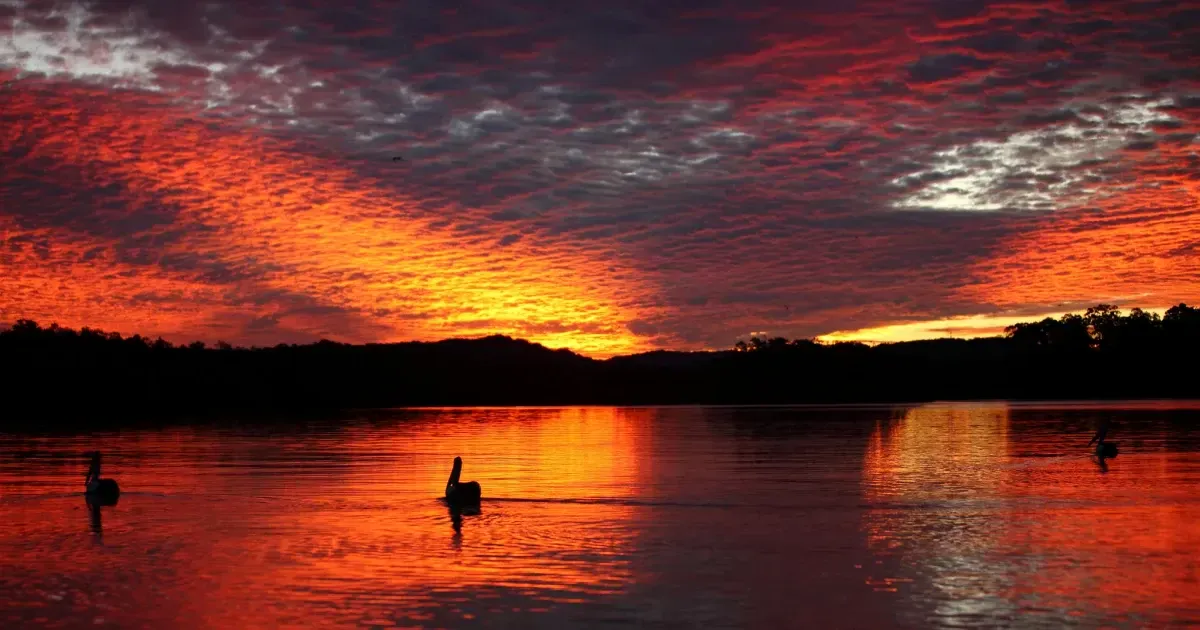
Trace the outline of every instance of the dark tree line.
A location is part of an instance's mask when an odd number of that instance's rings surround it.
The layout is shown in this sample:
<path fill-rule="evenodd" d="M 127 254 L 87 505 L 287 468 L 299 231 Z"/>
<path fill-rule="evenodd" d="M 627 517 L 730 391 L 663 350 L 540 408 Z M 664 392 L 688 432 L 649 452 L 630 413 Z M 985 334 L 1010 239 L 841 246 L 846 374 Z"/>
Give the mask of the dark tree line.
<path fill-rule="evenodd" d="M 157 417 L 238 409 L 311 410 L 421 405 L 714 404 L 897 402 L 958 399 L 1042 399 L 1200 397 L 1200 309 L 1180 304 L 1161 317 L 1135 309 L 1124 315 L 1115 307 L 1101 304 L 1084 314 L 1013 325 L 1002 338 L 930 340 L 869 346 L 857 343 L 822 344 L 811 340 L 753 339 L 721 352 L 654 352 L 600 361 L 502 336 L 471 340 L 354 345 L 331 342 L 246 349 L 222 343 L 213 349 L 199 342 L 184 346 L 88 329 L 77 331 L 23 320 L 0 334 L 0 423 L 30 423 L 45 415 L 68 416 L 85 423 L 98 416 Z"/>
<path fill-rule="evenodd" d="M 1117 306 L 1101 305 L 1088 309 L 1084 315 L 1068 314 L 1057 320 L 1048 318 L 1039 322 L 1021 323 L 1008 327 L 1005 333 L 1022 347 L 1050 348 L 1075 352 L 1094 350 L 1106 353 L 1143 353 L 1147 351 L 1161 351 L 1165 345 L 1181 344 L 1194 348 L 1200 337 L 1200 309 L 1181 304 L 1167 310 L 1163 317 L 1135 308 L 1123 316 Z"/>
<path fill-rule="evenodd" d="M 1135 307 L 1125 316 L 1116 305 L 1103 304 L 1087 309 L 1083 315 L 1071 313 L 1064 315 L 1059 319 L 1047 318 L 1037 322 L 1018 323 L 1005 329 L 1006 337 L 1012 341 L 1010 345 L 1027 350 L 1034 348 L 1058 352 L 1076 352 L 1095 351 L 1110 355 L 1116 353 L 1141 353 L 1162 351 L 1166 346 L 1178 344 L 1194 348 L 1200 333 L 1200 309 L 1181 304 L 1167 309 L 1163 317 Z M 821 344 L 811 339 L 763 338 L 751 337 L 749 341 L 738 340 L 732 349 L 737 352 L 772 351 L 776 352 L 810 348 Z M 854 342 L 843 342 L 834 345 L 849 346 Z"/>

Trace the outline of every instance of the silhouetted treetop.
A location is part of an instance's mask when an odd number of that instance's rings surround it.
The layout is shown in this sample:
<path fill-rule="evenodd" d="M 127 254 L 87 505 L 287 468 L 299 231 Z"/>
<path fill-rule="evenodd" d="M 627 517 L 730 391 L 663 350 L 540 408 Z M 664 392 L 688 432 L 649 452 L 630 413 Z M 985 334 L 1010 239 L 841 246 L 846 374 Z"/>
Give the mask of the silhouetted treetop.
<path fill-rule="evenodd" d="M 0 333 L 0 388 L 7 408 L 28 412 L 0 414 L 11 419 L 65 411 L 81 423 L 96 414 L 166 414 L 241 408 L 307 409 L 433 405 L 716 404 L 831 402 L 903 402 L 941 399 L 1026 398 L 1200 397 L 1196 358 L 1200 355 L 1200 309 L 1179 303 L 1161 317 L 1135 308 L 1124 314 L 1114 305 L 1099 305 L 1082 313 L 1010 325 L 1004 337 L 930 340 L 869 346 L 859 343 L 820 343 L 813 340 L 753 337 L 724 352 L 652 352 L 601 361 L 500 335 L 474 339 L 354 345 L 327 340 L 305 345 L 281 344 L 267 348 L 235 348 L 228 343 L 175 345 L 160 338 L 129 337 L 85 327 L 79 331 L 22 319 Z"/>
<path fill-rule="evenodd" d="M 1163 350 L 1165 345 L 1173 345 L 1179 348 L 1194 348 L 1198 309 L 1181 304 L 1167 310 L 1164 318 L 1135 307 L 1126 316 L 1114 305 L 1101 305 L 1090 308 L 1082 315 L 1068 314 L 1057 320 L 1048 318 L 1039 322 L 1019 323 L 1005 329 L 1007 336 L 1022 347 L 1036 347 L 1075 352 L 1090 350 L 1106 353 L 1151 353 Z"/>

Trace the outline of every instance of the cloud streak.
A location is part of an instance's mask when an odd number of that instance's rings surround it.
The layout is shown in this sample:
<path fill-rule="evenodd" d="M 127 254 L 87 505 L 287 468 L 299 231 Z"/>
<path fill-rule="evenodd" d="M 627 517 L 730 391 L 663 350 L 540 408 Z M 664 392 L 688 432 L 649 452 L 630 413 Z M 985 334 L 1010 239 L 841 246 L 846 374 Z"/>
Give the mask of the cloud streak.
<path fill-rule="evenodd" d="M 598 355 L 661 347 L 719 347 L 752 330 L 799 336 L 1003 311 L 1041 312 L 1125 296 L 1146 307 L 1196 299 L 1200 100 L 1200 9 L 1187 3 L 929 2 L 772 4 L 614 2 L 590 13 L 554 3 L 286 2 L 270 4 L 133 2 L 74 4 L 12 1 L 0 5 L 0 103 L 3 107 L 0 321 L 23 317 L 189 338 L 262 344 L 322 337 L 364 342 L 505 332 Z"/>

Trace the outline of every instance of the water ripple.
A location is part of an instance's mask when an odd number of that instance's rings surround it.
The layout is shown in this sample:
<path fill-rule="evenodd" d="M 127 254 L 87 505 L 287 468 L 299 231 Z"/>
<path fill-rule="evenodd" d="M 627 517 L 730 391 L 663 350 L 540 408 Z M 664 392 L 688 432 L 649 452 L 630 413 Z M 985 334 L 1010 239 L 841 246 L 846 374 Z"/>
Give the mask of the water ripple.
<path fill-rule="evenodd" d="M 1196 406 L 1011 405 L 990 403 L 889 408 L 547 409 L 360 412 L 291 428 L 248 424 L 76 435 L 0 434 L 0 624 L 6 627 L 108 625 L 123 627 L 300 627 L 489 625 L 550 628 L 615 624 L 651 627 L 892 627 L 1161 625 L 1199 623 L 1194 558 L 1200 555 L 1200 463 Z M 115 506 L 92 509 L 79 492 L 89 449 L 105 451 L 105 473 L 118 478 L 124 492 Z M 464 479 L 481 482 L 485 498 L 476 510 L 453 510 L 439 498 L 455 455 L 464 457 Z M 1083 447 L 1098 413 L 1118 418 L 1121 455 L 1102 466 Z"/>

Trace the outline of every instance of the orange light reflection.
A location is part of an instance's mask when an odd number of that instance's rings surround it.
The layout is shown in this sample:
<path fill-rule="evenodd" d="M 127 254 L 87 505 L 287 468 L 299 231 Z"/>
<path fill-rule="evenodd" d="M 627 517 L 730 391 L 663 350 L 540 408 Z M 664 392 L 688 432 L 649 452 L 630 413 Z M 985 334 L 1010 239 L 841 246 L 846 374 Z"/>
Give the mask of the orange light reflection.
<path fill-rule="evenodd" d="M 1054 613 L 1068 616 L 1098 611 L 1115 619 L 1176 622 L 1181 611 L 1195 610 L 1195 569 L 1190 560 L 1200 549 L 1200 512 L 1189 490 L 1170 481 L 1189 463 L 1168 453 L 1140 453 L 1116 458 L 1107 465 L 1121 471 L 1104 474 L 1086 452 L 1063 452 L 1062 435 L 1031 435 L 1017 443 L 1008 405 L 986 406 L 928 405 L 910 410 L 898 422 L 877 425 L 864 458 L 864 496 L 877 507 L 865 518 L 868 542 L 878 555 L 901 557 L 913 570 L 915 577 L 940 593 L 937 613 L 1006 616 Z"/>
<path fill-rule="evenodd" d="M 117 506 L 103 509 L 102 535 L 91 539 L 83 497 L 62 492 L 82 478 L 81 462 L 66 462 L 45 476 L 17 478 L 0 469 L 0 487 L 12 495 L 57 496 L 62 498 L 27 500 L 0 533 L 0 572 L 37 569 L 21 582 L 40 588 L 51 581 L 88 614 L 100 614 L 119 626 L 124 613 L 183 628 L 354 625 L 382 609 L 395 612 L 389 623 L 454 623 L 499 607 L 530 612 L 619 593 L 633 581 L 633 507 L 620 501 L 647 473 L 636 427 L 639 415 L 615 409 L 567 409 L 489 417 L 488 431 L 479 431 L 470 412 L 445 412 L 435 421 L 400 422 L 372 430 L 249 437 L 186 429 L 112 437 L 104 473 L 120 479 L 124 494 Z M 465 513 L 459 523 L 440 498 L 454 455 L 464 456 L 464 478 L 480 481 L 486 498 L 478 514 Z M 120 600 L 97 603 L 91 599 L 116 575 L 127 584 Z M 85 449 L 86 443 L 54 445 L 69 451 Z M 50 564 L 46 544 L 56 545 Z M 114 555 L 103 550 L 142 550 Z"/>

